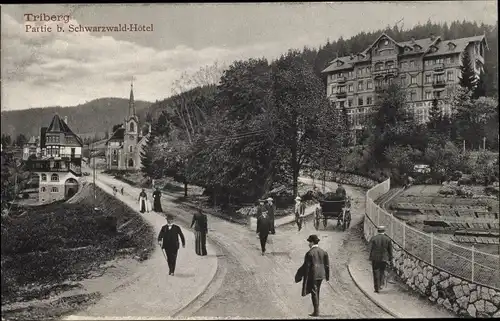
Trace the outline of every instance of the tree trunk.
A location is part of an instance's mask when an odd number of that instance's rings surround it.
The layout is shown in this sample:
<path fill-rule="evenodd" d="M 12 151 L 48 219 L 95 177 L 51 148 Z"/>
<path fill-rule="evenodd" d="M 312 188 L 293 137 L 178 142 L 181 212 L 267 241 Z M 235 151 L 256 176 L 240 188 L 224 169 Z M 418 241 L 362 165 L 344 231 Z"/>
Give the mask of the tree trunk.
<path fill-rule="evenodd" d="M 187 181 L 184 180 L 184 197 L 187 197 L 188 195 L 188 185 Z"/>

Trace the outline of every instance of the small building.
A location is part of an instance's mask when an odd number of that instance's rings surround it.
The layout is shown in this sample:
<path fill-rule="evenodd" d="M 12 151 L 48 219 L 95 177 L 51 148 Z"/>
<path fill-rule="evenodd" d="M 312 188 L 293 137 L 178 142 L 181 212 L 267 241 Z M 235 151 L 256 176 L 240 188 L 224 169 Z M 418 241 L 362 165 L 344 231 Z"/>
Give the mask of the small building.
<path fill-rule="evenodd" d="M 40 137 L 38 136 L 39 137 L 32 136 L 28 142 L 23 146 L 23 155 L 22 159 L 27 161 L 30 156 L 34 155 L 34 157 L 40 157 L 41 153 L 40 144 Z"/>
<path fill-rule="evenodd" d="M 40 156 L 28 159 L 28 165 L 32 173 L 36 173 L 39 177 L 39 203 L 48 203 L 72 197 L 78 190 L 80 185 L 79 181 L 82 175 L 81 166 L 83 141 L 69 128 L 66 121 L 64 121 L 56 114 L 53 118 L 48 128 L 42 126 L 40 140 Z"/>
<path fill-rule="evenodd" d="M 140 170 L 142 166 L 141 163 L 141 153 L 146 143 L 151 131 L 151 126 L 146 134 L 143 134 L 141 128 L 138 117 L 135 110 L 133 88 L 133 84 L 131 84 L 130 96 L 129 101 L 128 116 L 122 124 L 115 125 L 112 130 L 110 137 L 106 142 L 105 156 L 106 160 L 106 168 L 109 170 Z"/>

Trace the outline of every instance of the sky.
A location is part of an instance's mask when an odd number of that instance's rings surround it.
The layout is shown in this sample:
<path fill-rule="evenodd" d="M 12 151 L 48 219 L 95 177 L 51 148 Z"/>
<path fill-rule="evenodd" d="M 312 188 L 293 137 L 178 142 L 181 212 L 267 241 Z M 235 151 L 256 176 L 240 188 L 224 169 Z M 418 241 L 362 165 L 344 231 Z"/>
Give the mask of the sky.
<path fill-rule="evenodd" d="M 430 20 L 434 22 L 447 22 L 467 20 L 495 24 L 497 20 L 497 1 L 441 1 L 395 2 L 296 3 L 172 4 L 40 5 L 1 5 L 1 111 L 50 106 L 72 106 L 103 97 L 117 97 L 128 98 L 131 80 L 134 79 L 134 99 L 150 101 L 162 100 L 172 94 L 173 83 L 184 73 L 193 74 L 202 67 L 216 63 L 227 67 L 235 60 L 264 57 L 271 60 L 292 48 L 315 47 L 325 44 L 327 39 L 350 38 L 358 33 L 378 30 L 403 19 L 399 26 L 407 29 Z M 152 26 L 152 31 L 95 32 L 70 32 L 70 26 L 113 26 L 134 24 Z M 29 22 L 27 14 L 38 15 L 69 15 L 70 21 Z M 32 32 L 42 28 L 52 27 L 52 32 Z M 57 32 L 57 26 L 64 28 L 65 32 Z"/>

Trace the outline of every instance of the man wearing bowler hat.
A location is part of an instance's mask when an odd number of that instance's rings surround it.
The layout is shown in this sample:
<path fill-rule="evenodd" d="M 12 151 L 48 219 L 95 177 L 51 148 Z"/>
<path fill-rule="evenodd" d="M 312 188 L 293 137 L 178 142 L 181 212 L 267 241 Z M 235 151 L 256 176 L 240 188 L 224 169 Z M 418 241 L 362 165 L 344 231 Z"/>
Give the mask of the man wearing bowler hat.
<path fill-rule="evenodd" d="M 307 294 L 311 294 L 314 312 L 309 316 L 319 316 L 319 296 L 321 284 L 323 279 L 329 280 L 329 260 L 328 253 L 322 249 L 318 247 L 319 239 L 317 235 L 310 235 L 307 240 L 309 243 L 310 250 L 305 254 L 303 265 L 298 270 L 295 276 L 295 282 L 297 283 L 302 280 L 302 296 L 306 296 Z"/>
<path fill-rule="evenodd" d="M 167 215 L 167 224 L 162 227 L 160 232 L 158 236 L 158 243 L 161 247 L 161 250 L 165 252 L 169 270 L 169 275 L 174 275 L 176 264 L 178 251 L 180 246 L 179 241 L 179 237 L 181 240 L 183 249 L 185 246 L 185 238 L 180 227 L 172 222 L 174 219 L 172 215 Z"/>
<path fill-rule="evenodd" d="M 374 289 L 376 293 L 379 293 L 381 286 L 387 263 L 387 262 L 392 263 L 393 254 L 392 251 L 392 242 L 390 238 L 385 234 L 385 227 L 380 225 L 377 229 L 377 235 L 373 236 L 370 240 L 369 244 L 370 250 L 370 254 L 369 259 L 372 263 L 372 267 L 374 284 Z"/>

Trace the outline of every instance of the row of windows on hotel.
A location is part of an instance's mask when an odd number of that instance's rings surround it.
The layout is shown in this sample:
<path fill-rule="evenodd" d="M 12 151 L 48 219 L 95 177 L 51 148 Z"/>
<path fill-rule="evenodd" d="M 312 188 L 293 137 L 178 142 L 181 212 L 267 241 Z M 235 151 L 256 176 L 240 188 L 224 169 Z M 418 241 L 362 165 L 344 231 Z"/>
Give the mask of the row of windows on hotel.
<path fill-rule="evenodd" d="M 46 154 L 47 156 L 51 156 L 60 157 L 58 156 L 64 157 L 68 157 L 72 155 L 70 154 L 64 154 L 63 152 L 65 147 L 61 146 L 48 146 L 46 149 Z M 71 148 L 71 151 L 74 156 L 75 150 L 75 148 Z"/>
<path fill-rule="evenodd" d="M 423 61 L 425 66 L 430 66 L 438 64 L 445 64 L 449 65 L 455 63 L 455 57 L 451 56 L 446 58 L 439 58 L 427 60 Z M 349 79 L 354 79 L 354 71 L 350 71 L 348 72 L 342 72 L 335 74 L 330 74 L 330 80 L 339 79 L 345 76 Z M 419 65 L 414 59 L 409 61 L 405 61 L 400 63 L 400 68 L 404 70 L 407 69 L 413 69 Z M 384 67 L 384 63 L 380 62 L 375 64 L 375 70 L 390 69 L 394 67 L 394 61 L 389 61 L 385 63 L 385 68 Z M 371 75 L 371 65 L 370 66 L 357 68 L 357 76 L 367 75 Z"/>
<path fill-rule="evenodd" d="M 61 141 L 60 136 L 51 136 L 47 135 L 46 138 L 46 143 L 61 143 Z M 76 139 L 74 137 L 68 136 L 65 138 L 65 142 L 68 143 L 76 143 Z"/>
<path fill-rule="evenodd" d="M 440 99 L 446 97 L 443 95 L 444 91 L 431 91 L 429 90 L 424 92 L 424 100 L 430 100 L 435 98 Z M 345 107 L 351 107 L 355 106 L 354 103 L 355 99 L 350 98 L 345 101 L 344 100 L 335 102 L 338 104 L 334 103 L 334 107 L 344 108 Z M 357 106 L 365 106 L 363 105 L 369 106 L 373 104 L 373 97 L 370 96 L 366 97 L 357 97 Z M 417 90 L 412 90 L 408 92 L 408 99 L 411 101 L 417 101 Z"/>
<path fill-rule="evenodd" d="M 59 175 L 57 174 L 51 174 L 50 179 L 51 182 L 59 182 Z M 45 174 L 41 174 L 40 180 L 43 181 L 47 181 L 47 175 Z"/>
<path fill-rule="evenodd" d="M 51 190 L 51 192 L 56 193 L 58 193 L 58 187 L 52 187 Z M 47 190 L 45 189 L 47 188 L 43 187 L 41 188 L 41 192 L 45 192 Z"/>

